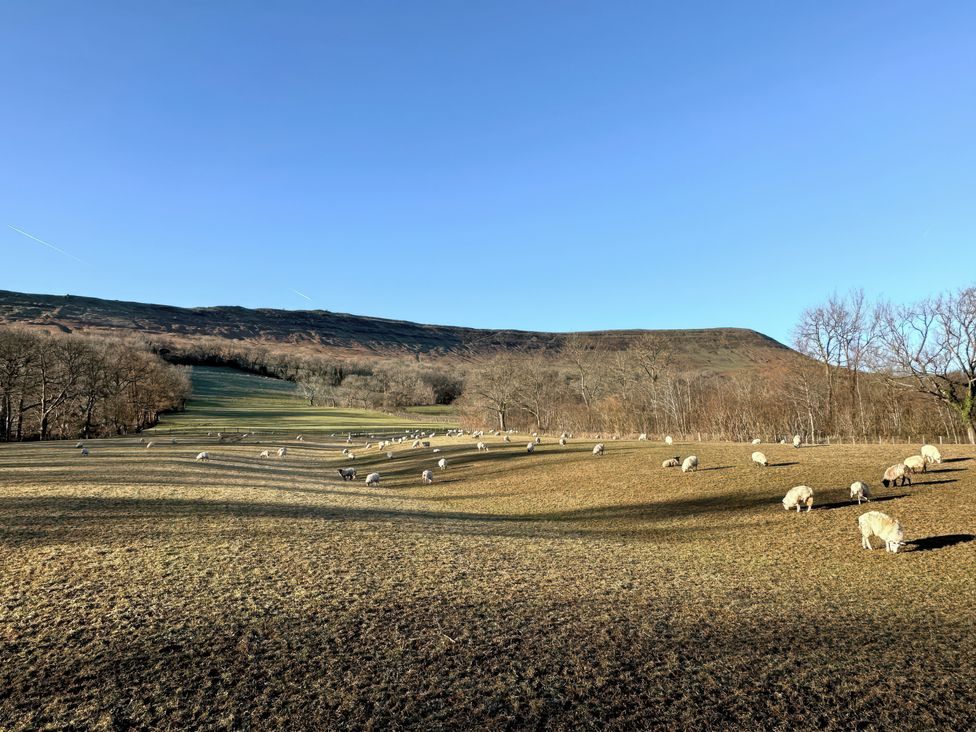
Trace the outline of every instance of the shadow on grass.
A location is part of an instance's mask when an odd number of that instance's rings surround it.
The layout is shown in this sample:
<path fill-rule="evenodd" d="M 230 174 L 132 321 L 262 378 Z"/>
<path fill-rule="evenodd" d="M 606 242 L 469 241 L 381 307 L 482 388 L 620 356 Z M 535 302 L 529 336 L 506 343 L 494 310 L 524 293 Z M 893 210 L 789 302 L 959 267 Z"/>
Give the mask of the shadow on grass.
<path fill-rule="evenodd" d="M 909 485 L 915 486 L 919 486 L 936 485 L 952 483 L 958 482 L 958 479 L 944 479 L 946 480 L 941 480 L 914 482 Z"/>
<path fill-rule="evenodd" d="M 846 501 L 839 501 L 815 505 L 815 509 L 826 510 L 830 510 L 849 507 L 858 507 L 857 500 L 848 500 Z M 909 496 L 909 494 L 900 494 L 898 495 L 872 497 L 870 501 L 862 502 L 860 505 L 861 508 L 866 508 L 875 503 L 881 503 L 898 499 L 904 498 Z"/>
<path fill-rule="evenodd" d="M 943 459 L 942 463 L 952 463 L 972 460 L 975 458 L 967 457 L 957 457 L 955 458 L 951 458 Z"/>
<path fill-rule="evenodd" d="M 936 469 L 924 471 L 922 475 L 935 474 L 947 473 L 958 472 L 967 472 L 966 468 L 943 468 L 941 469 Z"/>
<path fill-rule="evenodd" d="M 727 466 L 719 466 L 704 468 L 700 468 L 695 472 L 715 471 L 733 469 L 736 467 L 728 464 Z"/>
<path fill-rule="evenodd" d="M 795 466 L 801 463 L 794 461 L 792 462 L 770 463 L 768 467 L 782 467 Z"/>
<path fill-rule="evenodd" d="M 947 535 L 928 537 L 907 542 L 906 544 L 913 547 L 913 551 L 928 551 L 940 549 L 971 542 L 976 538 L 973 534 L 950 534 Z"/>

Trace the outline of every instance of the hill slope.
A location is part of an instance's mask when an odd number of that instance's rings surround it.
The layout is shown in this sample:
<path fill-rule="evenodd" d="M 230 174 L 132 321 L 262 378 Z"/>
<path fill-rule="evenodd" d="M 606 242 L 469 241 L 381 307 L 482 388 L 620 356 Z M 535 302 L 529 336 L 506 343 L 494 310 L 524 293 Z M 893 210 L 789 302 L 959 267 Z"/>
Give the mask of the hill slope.
<path fill-rule="evenodd" d="M 425 324 L 316 310 L 249 309 L 233 306 L 187 308 L 75 296 L 28 294 L 0 290 L 0 323 L 18 323 L 30 327 L 69 332 L 163 336 L 182 340 L 211 337 L 268 344 L 288 344 L 341 357 L 417 355 L 466 358 L 506 350 L 527 350 L 558 351 L 569 334 L 512 330 L 492 330 Z M 640 335 L 651 334 L 666 340 L 677 363 L 688 369 L 731 370 L 803 358 L 783 344 L 753 330 L 733 328 L 683 330 L 630 330 L 594 331 L 580 334 L 613 350 L 624 348 Z"/>

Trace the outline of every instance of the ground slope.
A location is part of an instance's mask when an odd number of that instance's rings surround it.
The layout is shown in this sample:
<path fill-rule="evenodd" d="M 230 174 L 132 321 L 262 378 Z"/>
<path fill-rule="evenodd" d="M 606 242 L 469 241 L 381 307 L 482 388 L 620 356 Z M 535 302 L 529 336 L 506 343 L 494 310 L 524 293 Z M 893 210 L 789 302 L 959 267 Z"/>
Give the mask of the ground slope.
<path fill-rule="evenodd" d="M 214 337 L 268 344 L 287 344 L 340 355 L 417 355 L 467 357 L 504 350 L 555 352 L 561 347 L 567 334 L 508 330 L 490 330 L 423 324 L 321 311 L 299 311 L 229 307 L 186 308 L 83 297 L 27 294 L 0 290 L 0 322 L 15 323 L 52 330 L 160 336 L 183 339 Z M 585 337 L 613 349 L 621 348 L 647 332 L 667 340 L 678 364 L 689 369 L 729 370 L 785 362 L 801 358 L 796 352 L 758 332 L 737 328 L 716 328 L 712 329 L 640 331 L 633 330 L 587 332 Z"/>
<path fill-rule="evenodd" d="M 88 458 L 66 443 L 0 444 L 0 729 L 154 728 L 483 729 L 970 729 L 976 716 L 976 590 L 976 449 L 946 445 L 946 461 L 902 488 L 881 489 L 880 472 L 918 446 L 762 446 L 772 464 L 764 470 L 751 464 L 749 444 L 612 442 L 603 458 L 591 455 L 592 443 L 573 441 L 565 449 L 545 439 L 534 454 L 489 436 L 489 452 L 478 452 L 472 439 L 436 437 L 430 449 L 363 450 L 354 462 L 341 455 L 345 441 L 220 443 L 203 435 L 178 435 L 147 450 L 134 438 L 92 441 Z M 861 550 L 856 516 L 874 508 L 900 518 L 909 544 L 897 555 Z M 804 482 L 817 488 L 812 513 L 785 512 L 779 502 L 788 487 Z M 690 475 L 659 467 L 674 452 L 699 454 L 703 469 Z M 861 508 L 847 499 L 847 486 L 856 478 L 875 486 L 875 501 Z M 420 485 L 419 474 L 444 456 L 449 463 L 430 486 Z M 361 473 L 354 483 L 338 481 L 336 467 L 354 465 Z M 288 445 L 284 460 L 258 458 L 258 451 Z M 374 469 L 383 475 L 379 487 L 367 489 L 361 478 Z M 211 451 L 211 463 L 193 461 L 202 448 Z"/>

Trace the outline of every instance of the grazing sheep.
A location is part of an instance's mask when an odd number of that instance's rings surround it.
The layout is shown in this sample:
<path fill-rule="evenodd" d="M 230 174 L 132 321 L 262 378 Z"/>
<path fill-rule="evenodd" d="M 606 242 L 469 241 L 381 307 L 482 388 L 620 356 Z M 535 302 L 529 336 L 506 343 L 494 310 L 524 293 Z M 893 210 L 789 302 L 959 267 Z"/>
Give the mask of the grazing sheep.
<path fill-rule="evenodd" d="M 638 441 L 646 441 L 647 439 L 647 434 L 645 433 L 641 433 L 638 437 Z"/>
<path fill-rule="evenodd" d="M 374 472 L 369 474 L 366 478 L 366 486 L 372 486 L 380 484 L 380 473 Z"/>
<path fill-rule="evenodd" d="M 386 454 L 386 455 L 388 459 L 392 459 L 394 457 L 394 453 L 392 451 L 388 451 Z"/>
<path fill-rule="evenodd" d="M 370 442 L 366 442 L 364 448 L 364 450 L 368 450 L 372 446 Z"/>
<path fill-rule="evenodd" d="M 752 444 L 755 445 L 761 444 L 761 439 L 757 438 L 756 438 L 752 440 Z"/>
<path fill-rule="evenodd" d="M 758 465 L 764 467 L 768 467 L 768 461 L 766 457 L 762 452 L 757 451 L 752 453 L 751 457 L 753 462 Z"/>
<path fill-rule="evenodd" d="M 605 447 L 603 443 L 599 443 L 593 447 L 592 454 L 595 455 L 603 455 Z"/>
<path fill-rule="evenodd" d="M 287 448 L 283 446 L 284 447 L 280 447 L 277 451 L 277 454 L 279 458 L 283 458 L 287 453 Z"/>
<path fill-rule="evenodd" d="M 88 456 L 89 454 L 89 449 L 86 447 L 82 447 L 80 451 L 80 455 L 84 456 Z"/>
<path fill-rule="evenodd" d="M 665 460 L 662 464 L 662 468 L 670 468 L 677 467 L 681 464 L 680 461 L 680 457 L 676 456 L 676 457 Z"/>
<path fill-rule="evenodd" d="M 911 484 L 911 479 L 908 473 L 908 469 L 904 463 L 900 463 L 892 466 L 885 470 L 882 482 L 885 488 L 896 485 L 897 480 L 901 478 L 901 484 L 903 487 L 906 483 Z"/>
<path fill-rule="evenodd" d="M 440 448 L 434 448 L 432 451 L 432 453 L 438 453 L 441 451 Z"/>
<path fill-rule="evenodd" d="M 427 469 L 422 472 L 422 483 L 425 485 L 429 485 L 434 482 L 433 473 L 431 470 Z"/>
<path fill-rule="evenodd" d="M 856 481 L 850 485 L 850 496 L 851 500 L 857 500 L 859 506 L 862 501 L 870 501 L 870 490 L 868 485 L 861 481 Z"/>
<path fill-rule="evenodd" d="M 798 435 L 794 435 L 792 442 L 794 448 L 799 448 L 801 444 L 802 441 L 800 436 Z"/>
<path fill-rule="evenodd" d="M 560 437 L 559 441 L 559 445 L 561 446 L 565 446 L 567 443 L 567 441 L 565 437 Z"/>
<path fill-rule="evenodd" d="M 926 444 L 920 449 L 920 453 L 926 460 L 928 462 L 936 464 L 941 464 L 942 458 L 940 451 L 934 445 Z"/>
<path fill-rule="evenodd" d="M 507 443 L 509 443 L 511 442 L 510 438 L 508 434 L 505 434 L 503 437 L 503 441 Z"/>
<path fill-rule="evenodd" d="M 151 448 L 154 444 L 154 442 L 150 441 L 145 445 L 146 449 L 147 449 Z"/>
<path fill-rule="evenodd" d="M 681 470 L 685 473 L 690 471 L 693 472 L 697 471 L 699 463 L 698 456 L 692 455 L 686 458 L 683 462 L 681 466 Z"/>
<path fill-rule="evenodd" d="M 480 451 L 488 451 L 488 448 L 486 444 L 482 442 L 478 442 L 477 445 L 477 450 Z"/>
<path fill-rule="evenodd" d="M 529 454 L 533 453 L 535 448 L 535 444 L 530 442 L 529 444 L 528 442 L 526 449 Z"/>
<path fill-rule="evenodd" d="M 343 455 L 348 455 L 350 451 L 349 452 L 348 448 L 343 448 L 341 452 L 342 452 Z"/>
<path fill-rule="evenodd" d="M 418 440 L 414 440 L 411 446 L 413 448 L 418 448 L 420 445 L 420 441 Z"/>
<path fill-rule="evenodd" d="M 198 461 L 209 461 L 210 459 L 209 453 L 205 451 L 198 454 L 195 459 Z"/>
<path fill-rule="evenodd" d="M 808 513 L 812 509 L 814 492 L 811 487 L 804 485 L 800 485 L 790 489 L 782 501 L 785 510 L 789 510 L 795 507 L 798 513 L 801 509 L 801 505 L 806 504 Z"/>
<path fill-rule="evenodd" d="M 788 444 L 787 443 L 787 440 L 784 438 L 779 441 L 779 444 L 784 445 Z"/>
<path fill-rule="evenodd" d="M 898 521 L 879 511 L 870 511 L 857 518 L 862 538 L 862 548 L 872 550 L 870 538 L 876 536 L 885 542 L 886 552 L 897 553 L 898 547 L 904 545 L 904 533 Z"/>
<path fill-rule="evenodd" d="M 921 455 L 914 455 L 904 459 L 903 463 L 910 472 L 913 473 L 925 472 L 927 464 L 925 458 Z"/>
<path fill-rule="evenodd" d="M 304 439 L 303 435 L 299 434 L 296 438 L 295 437 L 296 441 L 303 441 Z"/>
<path fill-rule="evenodd" d="M 352 452 L 348 452 L 350 453 L 347 453 L 347 458 L 350 459 L 354 459 L 357 457 Z"/>
<path fill-rule="evenodd" d="M 263 450 L 263 451 L 259 453 L 258 457 L 261 458 L 269 458 L 270 454 L 269 450 Z"/>
<path fill-rule="evenodd" d="M 446 458 L 441 458 L 438 462 L 437 464 L 440 469 L 445 469 L 447 464 Z"/>
<path fill-rule="evenodd" d="M 671 435 L 667 435 L 664 439 L 665 444 L 669 446 L 673 444 L 673 439 Z"/>
<path fill-rule="evenodd" d="M 350 481 L 356 479 L 357 472 L 355 468 L 339 468 L 338 472 L 344 481 Z"/>

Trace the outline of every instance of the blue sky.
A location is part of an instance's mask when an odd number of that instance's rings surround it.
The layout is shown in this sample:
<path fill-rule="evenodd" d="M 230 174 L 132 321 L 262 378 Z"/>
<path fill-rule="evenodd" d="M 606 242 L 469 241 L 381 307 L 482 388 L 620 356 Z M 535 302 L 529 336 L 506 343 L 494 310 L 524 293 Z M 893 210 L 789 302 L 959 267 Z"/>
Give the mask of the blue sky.
<path fill-rule="evenodd" d="M 0 4 L 0 288 L 187 305 L 229 304 L 330 310 L 460 325 L 554 330 L 742 326 L 785 340 L 801 309 L 852 285 L 903 300 L 972 283 L 976 199 L 976 5 L 970 2 L 674 3 L 261 2 L 86 3 L 33 0 Z M 84 261 L 53 250 L 7 227 L 15 226 Z"/>

